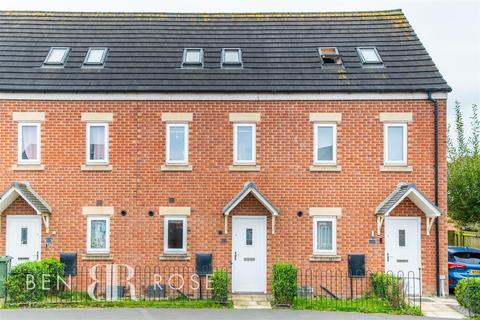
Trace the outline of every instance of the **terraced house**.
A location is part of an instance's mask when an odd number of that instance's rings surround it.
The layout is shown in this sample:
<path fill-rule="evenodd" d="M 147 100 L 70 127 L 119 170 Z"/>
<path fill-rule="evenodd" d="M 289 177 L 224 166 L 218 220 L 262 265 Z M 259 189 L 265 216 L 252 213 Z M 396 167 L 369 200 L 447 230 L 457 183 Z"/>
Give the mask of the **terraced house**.
<path fill-rule="evenodd" d="M 211 254 L 213 266 L 231 269 L 233 292 L 269 292 L 272 263 L 289 261 L 304 269 L 347 270 L 349 257 L 353 255 L 365 263 L 365 269 L 422 272 L 423 293 L 435 293 L 446 271 L 446 97 L 450 89 L 400 10 L 372 12 L 287 14 L 169 14 L 0 12 L 0 179 L 1 199 L 0 255 L 12 255 L 14 264 L 73 252 L 79 267 L 109 262 L 139 266 L 194 266 L 198 252 Z"/>

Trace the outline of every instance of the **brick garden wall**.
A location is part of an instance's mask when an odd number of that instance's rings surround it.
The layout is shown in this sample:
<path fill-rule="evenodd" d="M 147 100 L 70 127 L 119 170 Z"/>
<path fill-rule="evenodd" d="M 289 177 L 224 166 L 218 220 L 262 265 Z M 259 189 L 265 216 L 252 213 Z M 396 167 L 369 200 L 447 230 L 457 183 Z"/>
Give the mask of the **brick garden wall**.
<path fill-rule="evenodd" d="M 434 198 L 433 129 L 433 106 L 427 100 L 369 101 L 21 101 L 0 101 L 0 189 L 6 189 L 12 181 L 29 181 L 32 187 L 53 209 L 50 225 L 53 241 L 48 250 L 42 245 L 42 256 L 58 256 L 61 251 L 77 251 L 80 264 L 93 264 L 99 261 L 83 261 L 80 256 L 86 252 L 86 218 L 80 209 L 84 206 L 94 206 L 97 199 L 103 200 L 104 206 L 115 206 L 115 214 L 111 220 L 111 253 L 115 262 L 137 265 L 194 265 L 194 254 L 199 251 L 213 253 L 215 266 L 230 266 L 231 232 L 225 236 L 222 209 L 242 188 L 245 181 L 254 181 L 260 190 L 281 210 L 276 222 L 276 233 L 271 235 L 271 216 L 254 198 L 247 198 L 231 214 L 268 214 L 268 270 L 275 261 L 289 261 L 305 268 L 346 269 L 348 253 L 365 253 L 368 270 L 384 270 L 384 244 L 368 245 L 371 230 L 376 230 L 375 207 L 402 182 L 414 182 L 430 199 Z M 383 163 L 383 124 L 379 119 L 379 112 L 413 112 L 414 121 L 408 124 L 408 161 L 414 172 L 380 172 L 379 168 Z M 342 121 L 338 126 L 337 155 L 342 172 L 309 172 L 312 161 L 313 125 L 309 120 L 309 112 L 342 112 Z M 39 111 L 47 113 L 42 126 L 42 161 L 45 171 L 11 171 L 16 161 L 17 124 L 11 119 L 13 112 Z M 81 112 L 114 112 L 114 120 L 110 124 L 110 161 L 113 172 L 84 172 L 79 169 L 85 161 L 85 123 L 80 119 Z M 228 166 L 232 164 L 233 126 L 228 117 L 229 112 L 261 112 L 261 120 L 257 125 L 257 162 L 261 167 L 261 172 L 229 172 Z M 161 112 L 193 112 L 193 120 L 189 125 L 189 159 L 193 172 L 161 172 L 160 167 L 165 161 L 165 124 L 161 120 Z M 175 197 L 175 206 L 188 206 L 192 208 L 188 223 L 188 252 L 193 255 L 190 261 L 159 261 L 163 248 L 163 218 L 158 215 L 158 206 L 169 206 L 168 197 Z M 341 207 L 343 212 L 337 223 L 337 251 L 341 258 L 341 262 L 309 262 L 312 251 L 312 218 L 308 216 L 308 207 Z M 425 216 L 407 199 L 395 210 L 394 215 L 417 215 L 422 217 L 422 261 L 425 293 L 433 293 L 435 289 L 435 246 L 433 227 L 431 236 L 425 236 Z M 440 208 L 446 213 L 446 120 L 445 101 L 440 101 Z M 6 215 L 33 212 L 18 200 L 1 215 L 0 255 L 4 253 Z M 442 215 L 440 222 L 441 274 L 447 274 L 446 238 L 446 218 Z M 156 216 L 148 217 L 148 210 L 154 210 Z M 125 217 L 119 215 L 121 209 L 128 211 Z M 304 212 L 303 217 L 297 217 L 298 210 Z"/>

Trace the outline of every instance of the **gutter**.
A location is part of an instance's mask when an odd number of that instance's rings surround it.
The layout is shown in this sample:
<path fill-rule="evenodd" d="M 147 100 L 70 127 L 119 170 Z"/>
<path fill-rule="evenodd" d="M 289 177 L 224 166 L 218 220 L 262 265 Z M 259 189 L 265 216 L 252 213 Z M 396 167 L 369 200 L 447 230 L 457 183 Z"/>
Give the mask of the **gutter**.
<path fill-rule="evenodd" d="M 434 203 L 438 208 L 439 202 L 439 176 L 438 145 L 438 118 L 439 114 L 438 107 L 438 100 L 432 98 L 432 91 L 427 92 L 428 96 L 428 100 L 433 103 L 434 111 L 434 175 Z M 440 268 L 439 245 L 439 218 L 435 218 L 435 254 L 436 286 L 437 296 L 440 296 L 441 292 L 440 283 Z"/>

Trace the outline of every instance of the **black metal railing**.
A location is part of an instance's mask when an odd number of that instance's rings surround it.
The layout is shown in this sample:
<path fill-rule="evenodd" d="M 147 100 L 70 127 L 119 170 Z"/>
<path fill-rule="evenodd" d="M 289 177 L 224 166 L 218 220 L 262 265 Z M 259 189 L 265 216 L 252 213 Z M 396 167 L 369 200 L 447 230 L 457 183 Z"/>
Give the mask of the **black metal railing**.
<path fill-rule="evenodd" d="M 170 299 L 203 300 L 212 298 L 211 274 L 199 273 L 192 267 L 131 267 L 126 265 L 108 264 L 87 268 L 83 268 L 77 271 L 75 275 L 65 275 L 61 272 L 49 274 L 33 274 L 29 273 L 7 276 L 6 280 L 8 284 L 4 299 L 5 305 L 34 304 L 56 304 L 89 303 L 101 301 L 109 302 L 120 301 L 157 301 Z"/>
<path fill-rule="evenodd" d="M 308 309 L 320 309 L 327 310 L 332 309 L 350 311 L 381 312 L 388 312 L 392 310 L 404 310 L 409 309 L 409 313 L 421 313 L 421 271 L 404 273 L 382 272 L 366 272 L 354 275 L 341 271 L 311 270 L 299 270 L 297 274 L 297 295 L 293 304 Z"/>

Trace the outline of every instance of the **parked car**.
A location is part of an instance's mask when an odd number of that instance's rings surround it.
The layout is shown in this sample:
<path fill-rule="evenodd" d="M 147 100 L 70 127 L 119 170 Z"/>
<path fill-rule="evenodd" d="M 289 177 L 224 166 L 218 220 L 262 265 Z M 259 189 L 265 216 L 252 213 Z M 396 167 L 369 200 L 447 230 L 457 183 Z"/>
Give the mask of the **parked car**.
<path fill-rule="evenodd" d="M 456 246 L 448 246 L 448 258 L 449 280 L 449 287 L 452 291 L 460 279 L 470 277 L 480 277 L 480 249 Z"/>

